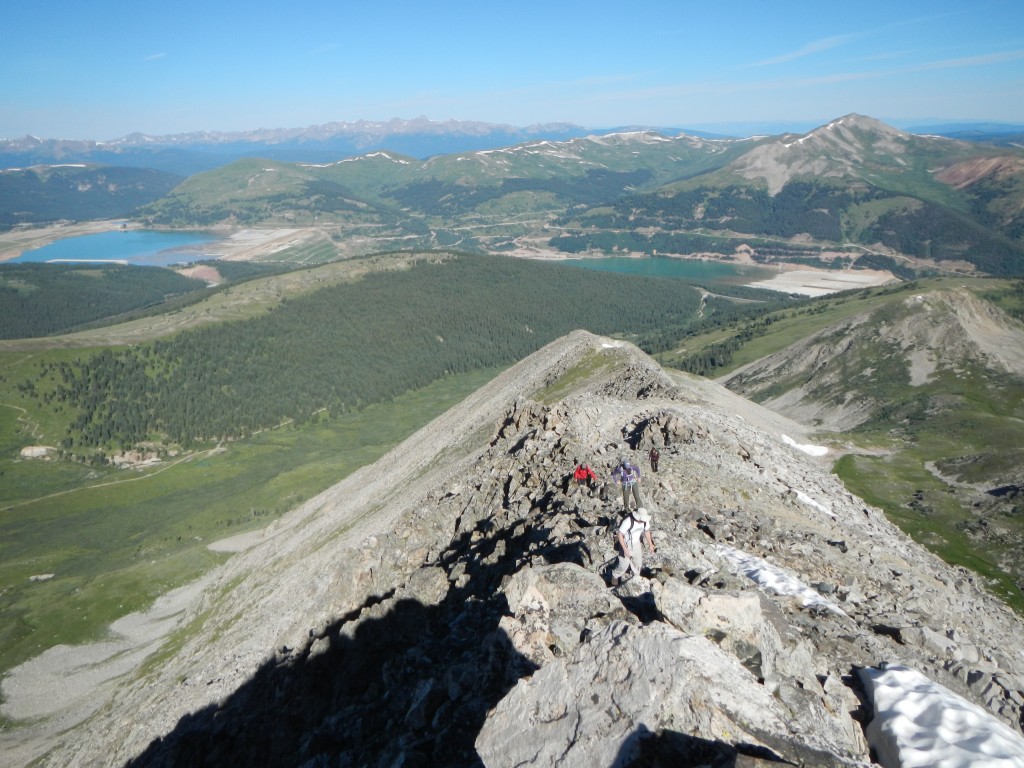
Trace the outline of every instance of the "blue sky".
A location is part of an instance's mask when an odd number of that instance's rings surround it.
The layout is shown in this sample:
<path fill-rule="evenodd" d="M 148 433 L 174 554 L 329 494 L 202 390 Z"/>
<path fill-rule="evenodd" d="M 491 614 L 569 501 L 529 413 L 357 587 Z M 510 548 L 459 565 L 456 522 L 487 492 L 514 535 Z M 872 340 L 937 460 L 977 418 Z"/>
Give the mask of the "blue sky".
<path fill-rule="evenodd" d="M 523 126 L 547 122 L 572 122 L 592 129 L 634 125 L 713 129 L 732 124 L 772 123 L 804 130 L 853 111 L 903 126 L 935 121 L 1024 122 L 1024 0 L 810 2 L 650 0 L 642 3 L 521 0 L 505 4 L 456 0 L 397 0 L 375 4 L 342 0 L 252 0 L 248 2 L 116 0 L 10 2 L 0 12 L 0 139 L 32 134 L 46 138 L 112 139 L 137 131 L 157 135 L 205 130 L 224 131 L 308 126 L 327 122 L 405 118 L 474 120 Z"/>

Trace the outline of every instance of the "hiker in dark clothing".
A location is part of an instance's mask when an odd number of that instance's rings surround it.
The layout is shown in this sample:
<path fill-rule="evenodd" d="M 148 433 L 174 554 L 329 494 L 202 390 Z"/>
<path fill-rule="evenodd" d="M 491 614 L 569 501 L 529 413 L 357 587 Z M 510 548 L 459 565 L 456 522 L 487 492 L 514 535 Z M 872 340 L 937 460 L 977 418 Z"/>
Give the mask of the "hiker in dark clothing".
<path fill-rule="evenodd" d="M 648 457 L 650 462 L 651 468 L 653 472 L 658 472 L 658 463 L 660 458 L 660 454 L 656 447 L 651 447 Z"/>

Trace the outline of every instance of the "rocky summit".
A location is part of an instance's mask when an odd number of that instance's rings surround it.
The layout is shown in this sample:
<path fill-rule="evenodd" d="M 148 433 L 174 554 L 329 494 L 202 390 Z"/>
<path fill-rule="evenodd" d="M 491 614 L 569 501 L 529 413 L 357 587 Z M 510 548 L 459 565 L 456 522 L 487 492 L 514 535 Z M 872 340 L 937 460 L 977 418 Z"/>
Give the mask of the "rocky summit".
<path fill-rule="evenodd" d="M 1024 710 L 1024 627 L 1019 617 L 988 593 L 977 576 L 936 559 L 841 485 L 807 429 L 709 381 L 663 370 L 632 345 L 579 331 L 559 340 L 518 364 L 380 459 L 295 510 L 259 534 L 220 544 L 239 552 L 203 581 L 158 650 L 107 693 L 97 688 L 87 719 L 48 742 L 44 765 L 557 766 L 765 765 L 856 766 L 880 759 L 868 736 L 875 713 L 862 672 L 902 664 L 975 704 L 1019 734 Z M 614 587 L 609 577 L 615 554 L 612 533 L 623 516 L 622 499 L 609 476 L 623 453 L 641 466 L 643 504 L 652 512 L 655 553 L 647 555 L 643 572 Z M 571 477 L 578 462 L 589 462 L 598 475 L 593 486 L 578 486 Z M 662 454 L 657 473 L 646 460 L 652 446 Z"/>

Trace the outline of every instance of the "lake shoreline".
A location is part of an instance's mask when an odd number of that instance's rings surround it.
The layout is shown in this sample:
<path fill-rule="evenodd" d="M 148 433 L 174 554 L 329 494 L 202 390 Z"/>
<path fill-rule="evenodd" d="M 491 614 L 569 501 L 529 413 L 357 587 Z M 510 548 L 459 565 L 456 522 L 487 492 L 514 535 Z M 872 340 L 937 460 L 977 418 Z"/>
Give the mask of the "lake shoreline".
<path fill-rule="evenodd" d="M 148 231 L 172 234 L 209 234 L 213 240 L 202 245 L 202 252 L 195 255 L 195 261 L 211 261 L 216 260 L 239 261 L 257 260 L 298 244 L 319 232 L 314 228 L 287 228 L 281 227 L 230 229 L 219 227 L 196 229 L 175 229 L 144 226 L 135 222 L 118 219 L 39 227 L 24 227 L 0 233 L 0 263 L 10 262 L 27 253 L 66 239 L 118 231 L 133 232 Z M 180 256 L 183 262 L 188 261 L 187 252 L 188 246 L 184 246 Z M 82 259 L 83 264 L 92 260 Z M 175 265 L 163 265 L 170 268 Z"/>
<path fill-rule="evenodd" d="M 659 258 L 689 262 L 697 261 L 737 268 L 750 268 L 777 273 L 770 277 L 743 283 L 752 287 L 812 297 L 821 296 L 846 290 L 882 286 L 899 280 L 889 271 L 852 269 L 833 270 L 788 263 L 764 264 L 755 261 L 745 252 L 727 260 L 709 254 L 665 254 Z M 240 261 L 255 260 L 294 245 L 316 233 L 316 228 L 251 228 L 215 232 L 221 238 L 203 248 L 211 254 L 198 260 L 221 260 Z M 63 239 L 107 232 L 149 229 L 136 222 L 118 219 L 38 227 L 17 228 L 0 234 L 0 263 L 13 260 L 25 253 Z M 640 260 L 654 258 L 642 253 L 597 254 L 593 253 L 571 254 L 519 243 L 519 249 L 497 255 L 551 262 L 597 260 L 617 257 Z M 156 231 L 191 232 L 196 230 L 167 230 Z"/>
<path fill-rule="evenodd" d="M 120 230 L 139 230 L 143 226 L 121 219 L 103 220 L 37 227 L 17 227 L 7 232 L 0 233 L 0 263 L 15 259 L 27 252 L 35 250 L 63 239 Z"/>

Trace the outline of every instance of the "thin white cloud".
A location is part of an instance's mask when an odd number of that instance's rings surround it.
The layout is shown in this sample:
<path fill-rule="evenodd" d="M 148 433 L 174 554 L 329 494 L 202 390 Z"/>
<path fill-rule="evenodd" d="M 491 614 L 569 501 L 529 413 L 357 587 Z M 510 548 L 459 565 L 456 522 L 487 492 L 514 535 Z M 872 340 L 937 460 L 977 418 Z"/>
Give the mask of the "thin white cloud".
<path fill-rule="evenodd" d="M 1024 50 L 1017 50 L 998 53 L 939 60 L 885 70 L 843 72 L 826 75 L 789 80 L 785 82 L 786 87 L 799 86 L 811 86 L 876 78 L 889 78 L 912 73 L 944 69 L 953 69 L 983 66 L 1018 60 L 1024 58 Z"/>
<path fill-rule="evenodd" d="M 311 50 L 311 55 L 318 56 L 328 54 L 340 49 L 342 45 L 339 43 L 326 43 L 316 47 Z"/>
<path fill-rule="evenodd" d="M 849 82 L 879 79 L 888 79 L 914 73 L 945 69 L 967 68 L 997 64 L 1024 58 L 1024 49 L 974 56 L 944 59 L 883 69 L 854 69 L 826 74 L 790 77 L 778 79 L 723 80 L 679 83 L 655 87 L 623 90 L 613 94 L 600 94 L 599 100 L 614 99 L 635 102 L 657 99 L 675 99 L 711 93 L 730 94 L 769 90 L 790 90 L 839 84 Z"/>
<path fill-rule="evenodd" d="M 769 66 L 796 60 L 844 45 L 854 39 L 855 35 L 837 35 L 813 41 L 795 51 L 750 64 L 751 67 Z"/>
<path fill-rule="evenodd" d="M 906 59 L 915 53 L 913 50 L 907 49 L 906 50 L 888 51 L 861 57 L 852 58 L 847 61 L 854 64 L 863 63 L 891 61 L 902 59 Z"/>
<path fill-rule="evenodd" d="M 161 53 L 152 54 L 144 58 L 144 61 L 153 61 L 161 59 L 166 58 L 167 54 L 164 52 L 159 52 Z"/>
<path fill-rule="evenodd" d="M 1017 60 L 1024 57 L 1024 49 L 1005 52 L 941 60 L 925 63 L 914 67 L 910 67 L 905 71 L 915 71 L 979 66 Z"/>

